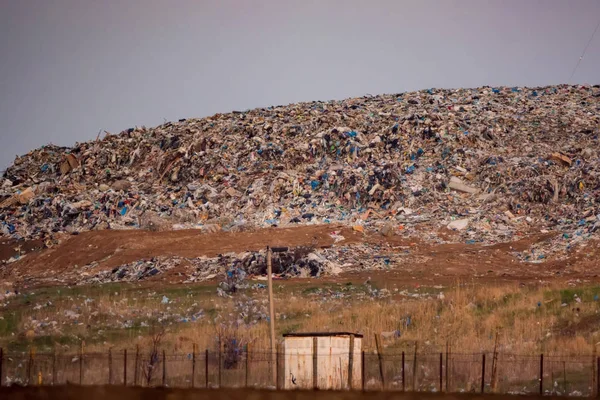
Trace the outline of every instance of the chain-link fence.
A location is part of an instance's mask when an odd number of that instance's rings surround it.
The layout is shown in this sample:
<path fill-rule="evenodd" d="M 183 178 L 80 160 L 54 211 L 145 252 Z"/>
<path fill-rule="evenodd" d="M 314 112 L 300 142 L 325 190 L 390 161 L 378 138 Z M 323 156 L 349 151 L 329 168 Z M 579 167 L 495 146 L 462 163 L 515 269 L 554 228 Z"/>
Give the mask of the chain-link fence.
<path fill-rule="evenodd" d="M 245 349 L 238 352 L 194 351 L 184 354 L 170 354 L 163 351 L 113 350 L 102 353 L 57 354 L 15 353 L 0 352 L 0 384 L 5 385 L 52 385 L 65 384 L 100 385 L 104 384 L 155 387 L 161 386 L 183 388 L 238 388 L 242 387 L 273 388 L 294 387 L 286 384 L 285 379 L 294 380 L 294 376 L 283 376 L 285 357 L 283 351 L 273 355 L 268 351 L 249 351 Z M 344 387 L 350 389 L 432 392 L 469 392 L 590 396 L 598 394 L 600 385 L 600 358 L 590 355 L 567 356 L 551 355 L 520 355 L 500 353 L 467 354 L 453 353 L 423 353 L 410 352 L 378 354 L 374 352 L 362 352 L 361 360 L 354 361 L 361 372 L 361 383 L 359 387 Z M 319 354 L 315 357 L 331 357 L 327 354 Z"/>

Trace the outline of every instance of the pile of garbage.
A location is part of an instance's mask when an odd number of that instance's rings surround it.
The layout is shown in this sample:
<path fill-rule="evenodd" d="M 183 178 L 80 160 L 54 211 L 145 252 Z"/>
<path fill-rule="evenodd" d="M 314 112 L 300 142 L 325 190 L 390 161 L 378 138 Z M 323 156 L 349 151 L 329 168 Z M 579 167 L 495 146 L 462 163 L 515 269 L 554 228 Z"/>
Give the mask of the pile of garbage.
<path fill-rule="evenodd" d="M 213 232 L 220 230 L 247 230 L 264 226 L 321 223 L 338 223 L 384 230 L 391 222 L 393 234 L 421 222 L 458 231 L 465 241 L 492 242 L 508 240 L 520 232 L 547 230 L 563 234 L 591 237 L 600 225 L 597 199 L 600 195 L 598 137 L 600 130 L 600 86 L 555 86 L 532 88 L 486 87 L 471 89 L 431 89 L 415 92 L 293 104 L 169 122 L 155 128 L 137 127 L 69 147 L 47 145 L 18 158 L 4 173 L 0 191 L 0 225 L 3 237 L 18 239 L 43 239 L 50 247 L 58 234 L 103 229 L 133 229 L 166 230 L 192 228 Z M 243 259 L 259 268 L 263 261 Z M 114 274 L 126 276 L 128 272 L 121 269 Z"/>
<path fill-rule="evenodd" d="M 185 265 L 187 268 L 178 272 L 182 276 L 180 280 L 187 283 L 210 280 L 224 275 L 225 279 L 222 283 L 223 289 L 229 293 L 234 292 L 238 289 L 247 288 L 247 278 L 254 276 L 265 276 L 267 271 L 266 250 L 253 252 L 229 253 L 213 257 L 188 258 L 171 256 L 167 257 L 155 257 L 145 260 L 141 260 L 118 266 L 112 269 L 94 273 L 94 269 L 99 265 L 95 262 L 85 266 L 78 270 L 73 272 L 73 280 L 81 284 L 86 284 L 116 282 L 132 282 L 141 281 L 160 276 L 174 269 Z M 322 275 L 336 275 L 342 271 L 342 265 L 338 263 L 340 258 L 338 252 L 331 249 L 316 249 L 305 247 L 296 247 L 285 253 L 274 253 L 272 257 L 272 265 L 273 273 L 282 277 L 318 277 Z"/>

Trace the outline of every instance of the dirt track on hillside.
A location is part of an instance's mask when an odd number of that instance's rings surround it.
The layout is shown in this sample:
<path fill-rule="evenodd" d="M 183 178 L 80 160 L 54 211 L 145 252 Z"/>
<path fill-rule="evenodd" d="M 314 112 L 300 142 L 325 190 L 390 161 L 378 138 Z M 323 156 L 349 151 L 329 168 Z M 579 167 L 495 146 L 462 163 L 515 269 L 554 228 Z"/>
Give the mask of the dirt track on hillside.
<path fill-rule="evenodd" d="M 398 235 L 387 238 L 375 232 L 358 232 L 349 227 L 326 225 L 312 225 L 289 228 L 268 228 L 249 232 L 205 234 L 197 230 L 161 232 L 107 230 L 88 232 L 63 238 L 60 244 L 52 248 L 38 251 L 32 245 L 33 251 L 18 261 L 0 268 L 0 279 L 20 287 L 24 286 L 74 284 L 82 266 L 97 262 L 96 270 L 105 270 L 141 259 L 163 256 L 198 257 L 213 257 L 222 253 L 252 251 L 271 246 L 310 246 L 316 248 L 339 247 L 344 246 L 348 248 L 363 243 L 371 246 L 373 259 L 380 254 L 406 253 L 406 260 L 385 270 L 351 269 L 337 277 L 324 278 L 328 280 L 346 279 L 380 278 L 401 283 L 435 284 L 468 280 L 496 281 L 506 280 L 513 281 L 581 279 L 586 280 L 597 278 L 600 274 L 600 264 L 596 261 L 600 251 L 595 244 L 588 245 L 585 252 L 575 253 L 566 260 L 536 264 L 520 263 L 513 252 L 527 249 L 531 244 L 548 240 L 549 234 L 534 234 L 517 241 L 490 245 L 457 243 L 453 244 L 431 244 L 414 237 L 406 238 Z M 154 281 L 176 283 L 181 281 L 177 269 L 155 277 Z M 345 240 L 336 244 L 330 235 L 331 231 L 339 231 Z M 0 249 L 1 254 L 10 254 L 11 243 Z"/>

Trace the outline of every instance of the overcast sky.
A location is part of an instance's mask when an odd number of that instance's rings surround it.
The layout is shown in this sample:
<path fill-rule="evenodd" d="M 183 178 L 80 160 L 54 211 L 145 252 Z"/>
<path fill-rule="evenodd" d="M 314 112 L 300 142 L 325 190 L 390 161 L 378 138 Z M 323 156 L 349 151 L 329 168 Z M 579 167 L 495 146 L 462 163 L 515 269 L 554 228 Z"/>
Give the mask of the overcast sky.
<path fill-rule="evenodd" d="M 100 129 L 115 133 L 136 125 L 153 126 L 169 120 L 300 101 L 321 100 L 440 87 L 473 87 L 487 85 L 540 85 L 566 83 L 600 17 L 600 0 L 301 0 L 37 0 L 0 0 L 0 170 L 9 165 L 15 156 L 49 143 L 67 145 L 95 138 Z M 571 83 L 600 83 L 600 35 L 598 31 Z"/>

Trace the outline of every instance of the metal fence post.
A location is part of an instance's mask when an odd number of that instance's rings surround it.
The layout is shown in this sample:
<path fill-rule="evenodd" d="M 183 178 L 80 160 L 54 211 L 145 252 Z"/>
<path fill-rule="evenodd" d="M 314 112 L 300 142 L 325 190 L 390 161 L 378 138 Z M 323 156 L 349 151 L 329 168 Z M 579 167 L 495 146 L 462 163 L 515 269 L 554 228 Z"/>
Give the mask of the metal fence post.
<path fill-rule="evenodd" d="M 196 345 L 197 344 L 193 343 L 192 362 L 192 370 L 191 383 L 191 387 L 194 388 L 195 384 L 195 377 L 196 357 Z"/>
<path fill-rule="evenodd" d="M 222 375 L 221 377 L 222 363 L 222 347 L 221 342 L 219 342 L 218 357 L 218 388 L 221 389 L 222 385 L 222 380 L 221 382 Z"/>
<path fill-rule="evenodd" d="M 28 385 L 32 380 L 31 375 L 33 367 L 33 349 L 30 349 L 29 353 L 29 357 L 27 367 L 27 381 Z"/>
<path fill-rule="evenodd" d="M 375 334 L 375 339 L 378 356 L 379 366 L 380 375 L 382 384 L 382 389 L 385 390 L 386 386 L 385 382 L 385 378 L 383 360 L 382 350 L 380 340 L 380 336 L 379 334 Z"/>
<path fill-rule="evenodd" d="M 123 351 L 124 355 L 123 374 L 123 385 L 126 386 L 127 386 L 127 349 L 124 349 Z"/>
<path fill-rule="evenodd" d="M 543 352 L 540 356 L 540 379 L 539 394 L 542 395 L 543 395 L 543 383 L 544 365 L 544 357 Z"/>
<path fill-rule="evenodd" d="M 79 385 L 82 385 L 83 383 L 83 365 L 84 349 L 83 340 L 80 345 L 80 349 L 79 368 Z"/>
<path fill-rule="evenodd" d="M 56 349 L 55 347 L 53 351 L 52 364 L 52 385 L 55 385 L 56 383 L 56 360 L 57 358 Z"/>
<path fill-rule="evenodd" d="M 276 389 L 279 390 L 281 389 L 281 375 L 279 370 L 280 368 L 280 345 L 277 345 L 276 358 L 275 367 L 276 385 Z"/>
<path fill-rule="evenodd" d="M 597 366 L 596 370 L 597 376 L 596 381 L 597 385 L 596 392 L 596 397 L 599 398 L 600 398 L 600 357 L 597 357 Z"/>
<path fill-rule="evenodd" d="M 112 385 L 113 381 L 112 376 L 113 376 L 112 365 L 112 352 L 110 348 L 108 350 L 108 372 L 109 370 L 108 383 L 110 385 Z"/>
<path fill-rule="evenodd" d="M 481 393 L 483 394 L 485 391 L 485 361 L 486 357 L 484 352 L 482 355 L 482 365 L 481 384 Z"/>
<path fill-rule="evenodd" d="M 162 375 L 162 386 L 165 387 L 166 385 L 166 356 L 165 351 L 163 348 L 162 353 L 163 372 Z"/>
<path fill-rule="evenodd" d="M 361 352 L 361 383 L 363 392 L 365 390 L 366 390 L 365 380 L 366 376 L 366 369 L 365 356 L 365 352 L 363 349 Z"/>
<path fill-rule="evenodd" d="M 209 351 L 207 348 L 205 351 L 205 387 L 208 388 L 209 386 Z"/>
<path fill-rule="evenodd" d="M 138 381 L 139 361 L 139 345 L 136 345 L 135 363 L 134 368 L 134 386 L 138 386 Z"/>
<path fill-rule="evenodd" d="M 443 353 L 440 353 L 439 356 L 439 392 L 442 393 L 443 391 Z"/>
<path fill-rule="evenodd" d="M 245 371 L 245 387 L 247 388 L 249 385 L 249 373 L 250 361 L 250 344 L 247 344 L 246 349 Z"/>
<path fill-rule="evenodd" d="M 401 367 L 402 385 L 402 392 L 405 392 L 405 353 L 403 350 L 402 354 L 401 363 L 402 363 Z"/>

